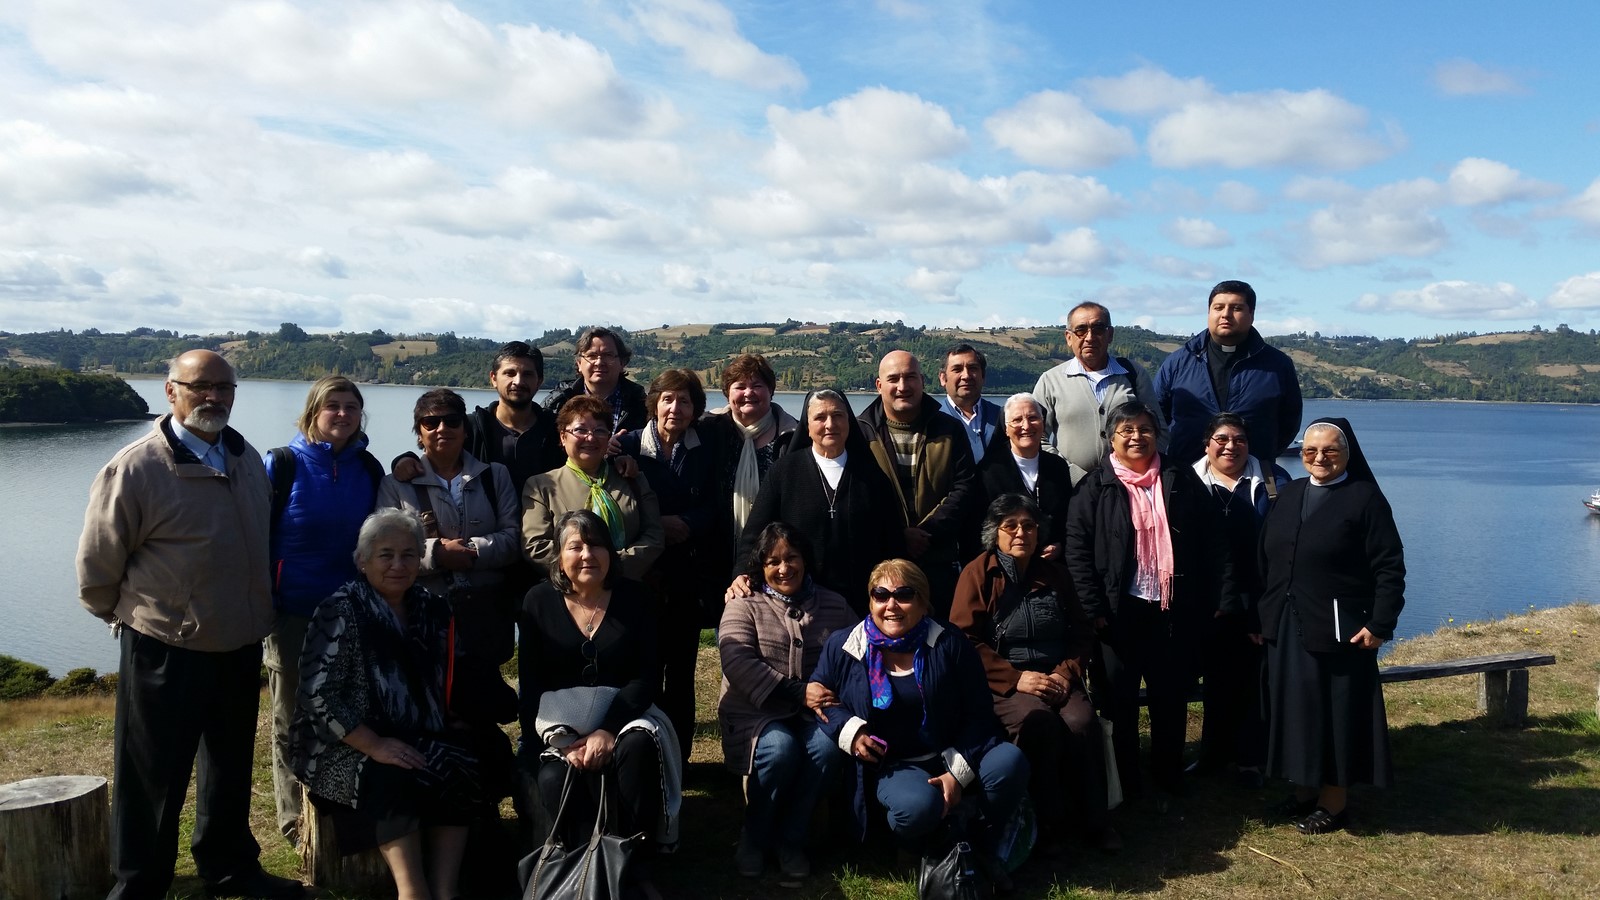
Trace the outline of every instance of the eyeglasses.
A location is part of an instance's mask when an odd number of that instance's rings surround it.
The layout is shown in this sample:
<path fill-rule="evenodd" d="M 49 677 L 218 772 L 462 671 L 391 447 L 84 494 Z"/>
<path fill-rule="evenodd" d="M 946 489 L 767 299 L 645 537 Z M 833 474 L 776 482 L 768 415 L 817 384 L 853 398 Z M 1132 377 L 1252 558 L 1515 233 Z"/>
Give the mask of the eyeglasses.
<path fill-rule="evenodd" d="M 587 664 L 582 671 L 582 677 L 590 687 L 597 684 L 598 677 L 597 654 L 595 643 L 591 638 L 584 641 L 580 647 L 580 651 Z"/>
<path fill-rule="evenodd" d="M 1216 435 L 1209 440 L 1221 448 L 1231 444 L 1236 445 L 1244 445 L 1248 444 L 1248 438 L 1243 435 L 1236 436 Z"/>
<path fill-rule="evenodd" d="M 876 586 L 870 589 L 869 594 L 873 600 L 880 602 L 887 602 L 891 597 L 899 602 L 904 603 L 914 600 L 917 596 L 916 588 L 908 585 L 904 585 L 892 590 L 882 586 Z"/>
<path fill-rule="evenodd" d="M 1029 534 L 1038 530 L 1038 523 L 1031 520 L 1018 520 L 1016 521 L 1004 521 L 999 524 L 999 529 L 1011 534 Z"/>
<path fill-rule="evenodd" d="M 579 355 L 583 360 L 592 364 L 609 363 L 617 361 L 620 357 L 616 352 L 588 352 Z"/>
<path fill-rule="evenodd" d="M 1092 333 L 1096 336 L 1103 336 L 1111 332 L 1112 328 L 1111 324 L 1098 322 L 1079 325 L 1068 329 L 1072 334 L 1080 338 L 1086 337 Z"/>
<path fill-rule="evenodd" d="M 1152 437 L 1157 433 L 1155 428 L 1150 426 L 1139 426 L 1128 428 L 1119 428 L 1115 430 L 1114 434 L 1125 438 L 1137 436 L 1146 437 Z"/>
<path fill-rule="evenodd" d="M 581 440 L 589 440 L 609 437 L 609 433 L 603 429 L 593 429 L 579 426 L 566 429 L 566 432 Z"/>
<path fill-rule="evenodd" d="M 421 427 L 425 430 L 431 431 L 436 430 L 442 425 L 449 428 L 456 429 L 463 427 L 465 419 L 465 415 L 458 413 L 451 413 L 442 415 L 429 415 L 423 416 L 418 420 Z"/>
<path fill-rule="evenodd" d="M 175 380 L 171 380 L 170 383 L 182 386 L 196 396 L 204 396 L 214 392 L 224 395 L 229 395 L 235 393 L 237 386 L 237 382 L 220 382 L 198 381 L 188 382 Z"/>

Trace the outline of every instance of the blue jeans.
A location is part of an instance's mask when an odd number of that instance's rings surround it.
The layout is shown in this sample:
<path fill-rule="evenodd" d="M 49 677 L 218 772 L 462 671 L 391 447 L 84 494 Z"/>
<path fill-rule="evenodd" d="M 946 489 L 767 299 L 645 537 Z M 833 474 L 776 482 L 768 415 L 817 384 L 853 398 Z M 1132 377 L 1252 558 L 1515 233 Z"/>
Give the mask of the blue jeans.
<path fill-rule="evenodd" d="M 934 759 L 924 763 L 898 761 L 887 764 L 878 776 L 876 798 L 886 808 L 890 829 L 903 845 L 915 847 L 937 829 L 945 817 L 943 795 L 939 787 L 927 782 L 933 775 L 945 771 L 942 760 Z M 976 764 L 981 798 L 973 798 L 975 790 L 963 787 L 963 802 L 970 798 L 979 799 L 989 823 L 1004 823 L 1013 815 L 1027 788 L 1029 773 L 1027 762 L 1021 751 L 1011 743 L 999 743 L 978 761 L 968 760 L 969 764 Z"/>
<path fill-rule="evenodd" d="M 744 823 L 745 838 L 764 850 L 772 847 L 775 838 L 780 847 L 801 847 L 805 843 L 812 810 L 823 786 L 845 756 L 819 727 L 813 716 L 807 713 L 766 724 L 756 741 L 752 770 L 747 787 L 747 804 Z M 774 836 L 774 824 L 781 814 L 782 818 Z"/>

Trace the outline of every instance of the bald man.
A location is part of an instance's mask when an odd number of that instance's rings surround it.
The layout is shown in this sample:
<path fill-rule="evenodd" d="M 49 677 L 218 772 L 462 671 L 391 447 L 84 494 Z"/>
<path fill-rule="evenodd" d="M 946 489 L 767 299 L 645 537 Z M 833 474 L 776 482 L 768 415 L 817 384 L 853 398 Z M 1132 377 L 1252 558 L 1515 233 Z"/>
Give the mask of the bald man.
<path fill-rule="evenodd" d="M 274 624 L 268 557 L 271 486 L 259 453 L 228 425 L 237 389 L 234 368 L 221 356 L 208 350 L 194 350 L 172 360 L 164 388 L 171 410 L 156 421 L 150 433 L 120 450 L 93 481 L 77 559 L 81 604 L 110 625 L 121 646 L 115 717 L 111 863 L 116 880 L 110 900 L 164 898 L 173 880 L 181 812 L 191 773 L 198 755 L 197 807 L 191 849 L 198 873 L 214 897 L 300 897 L 303 885 L 263 872 L 249 818 L 263 640 Z"/>
<path fill-rule="evenodd" d="M 947 617 L 960 564 L 959 542 L 979 493 L 971 447 L 962 425 L 941 411 L 940 403 L 925 394 L 925 383 L 919 360 L 909 352 L 896 349 L 881 359 L 876 385 L 879 396 L 861 415 L 860 421 L 878 463 L 894 485 L 898 494 L 908 556 L 921 567 L 930 581 L 932 611 L 940 619 Z"/>

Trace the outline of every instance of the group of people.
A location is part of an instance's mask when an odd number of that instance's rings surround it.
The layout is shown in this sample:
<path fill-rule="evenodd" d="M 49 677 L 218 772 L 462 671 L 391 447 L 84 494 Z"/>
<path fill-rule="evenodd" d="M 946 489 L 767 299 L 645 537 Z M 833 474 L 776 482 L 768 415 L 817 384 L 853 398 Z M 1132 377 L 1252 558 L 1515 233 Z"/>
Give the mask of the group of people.
<path fill-rule="evenodd" d="M 1301 400 L 1292 362 L 1253 329 L 1254 290 L 1230 280 L 1211 291 L 1207 329 L 1173 353 L 1152 381 L 1133 360 L 1113 356 L 1110 311 L 1091 302 L 1071 310 L 1065 335 L 1073 356 L 1000 405 L 982 398 L 987 359 L 966 343 L 944 354 L 933 399 L 916 356 L 898 349 L 880 360 L 876 398 L 859 416 L 838 390 L 807 393 L 796 418 L 772 402 L 777 377 L 763 357 L 737 356 L 720 373 L 725 405 L 711 410 L 698 373 L 669 368 L 643 387 L 625 375 L 631 354 L 620 334 L 598 326 L 578 334 L 574 377 L 541 406 L 543 354 L 520 340 L 501 347 L 488 377 L 499 399 L 469 412 L 459 393 L 427 390 L 412 411 L 418 449 L 383 466 L 368 453 L 360 388 L 338 375 L 313 384 L 293 441 L 262 458 L 227 424 L 237 382 L 218 354 L 195 350 L 174 359 L 165 387 L 172 411 L 109 463 L 94 483 L 78 559 L 82 602 L 121 634 L 113 812 L 114 898 L 162 897 L 173 876 L 179 808 L 198 752 L 196 868 L 215 894 L 294 897 L 303 886 L 262 872 L 246 818 L 263 638 L 272 706 L 274 783 L 280 829 L 295 842 L 316 814 L 344 852 L 377 847 L 404 898 L 454 898 L 471 825 L 511 794 L 525 815 L 538 803 L 570 846 L 586 842 L 598 812 L 611 832 L 675 845 L 682 779 L 696 727 L 694 676 L 701 630 L 715 626 L 723 676 L 717 712 L 725 764 L 743 780 L 746 811 L 733 861 L 740 875 L 805 877 L 812 806 L 837 783 L 861 838 L 874 826 L 914 853 L 961 832 L 989 852 L 1030 805 L 1045 855 L 1076 837 L 1109 852 L 1122 847 L 1107 797 L 1143 795 L 1137 710 L 1150 708 L 1150 777 L 1162 800 L 1183 793 L 1185 773 L 1232 767 L 1251 786 L 1286 777 L 1296 790 L 1274 809 L 1311 834 L 1344 826 L 1348 785 L 1389 783 L 1387 737 L 1374 650 L 1391 637 L 1404 597 L 1403 549 L 1388 506 L 1346 420 L 1317 419 L 1302 437 L 1308 479 L 1293 481 L 1272 460 L 1300 432 Z M 1185 770 L 1186 706 L 1204 673 L 1202 752 Z M 498 674 L 517 647 L 517 691 Z M 647 855 L 631 877 L 651 893 Z M 515 751 L 499 725 L 521 721 Z"/>

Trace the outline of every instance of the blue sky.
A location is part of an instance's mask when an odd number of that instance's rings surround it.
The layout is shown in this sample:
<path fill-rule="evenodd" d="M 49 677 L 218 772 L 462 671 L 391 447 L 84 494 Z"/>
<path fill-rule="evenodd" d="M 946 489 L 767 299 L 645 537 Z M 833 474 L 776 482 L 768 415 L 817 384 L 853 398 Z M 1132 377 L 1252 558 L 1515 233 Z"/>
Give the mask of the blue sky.
<path fill-rule="evenodd" d="M 884 319 L 931 325 L 1059 324 L 1076 301 L 1099 299 L 1119 321 L 1177 333 L 1199 330 L 1210 285 L 1241 277 L 1258 288 L 1262 330 L 1405 336 L 1600 324 L 1600 72 L 1593 50 L 1600 4 L 1492 4 L 1197 4 L 951 3 L 887 0 L 805 4 L 679 0 L 547 3 L 14 0 L 0 15 L 0 320 L 3 330 L 156 327 L 191 332 L 267 329 L 291 320 L 311 330 L 445 331 L 507 339 L 599 321 L 633 327 L 700 321 Z"/>

